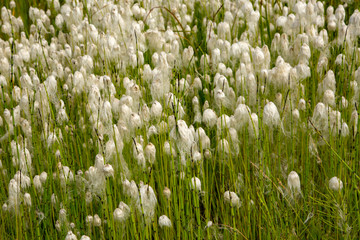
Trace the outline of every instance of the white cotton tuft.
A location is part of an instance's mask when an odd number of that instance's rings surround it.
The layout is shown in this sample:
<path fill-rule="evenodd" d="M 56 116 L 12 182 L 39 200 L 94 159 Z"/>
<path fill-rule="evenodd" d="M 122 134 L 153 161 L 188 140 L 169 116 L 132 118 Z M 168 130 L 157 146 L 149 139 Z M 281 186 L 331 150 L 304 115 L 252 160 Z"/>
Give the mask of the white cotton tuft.
<path fill-rule="evenodd" d="M 239 104 L 235 110 L 234 113 L 234 117 L 236 121 L 235 124 L 234 128 L 238 130 L 242 130 L 248 123 L 250 119 L 251 113 L 251 111 L 249 107 L 244 104 Z"/>
<path fill-rule="evenodd" d="M 232 117 L 227 116 L 229 115 L 224 114 L 220 116 L 217 120 L 217 128 L 218 132 L 219 132 L 224 129 L 229 129 L 231 127 Z"/>
<path fill-rule="evenodd" d="M 145 148 L 144 152 L 145 156 L 145 157 L 148 161 L 150 164 L 154 164 L 154 163 L 156 159 L 156 149 L 154 144 L 150 142 Z"/>
<path fill-rule="evenodd" d="M 248 121 L 248 130 L 249 134 L 252 138 L 256 138 L 259 134 L 259 122 L 258 117 L 256 113 L 252 113 Z"/>
<path fill-rule="evenodd" d="M 332 177 L 329 181 L 329 188 L 334 191 L 340 191 L 343 187 L 343 183 L 339 178 L 335 176 L 336 177 Z"/>
<path fill-rule="evenodd" d="M 223 154 L 228 155 L 230 151 L 230 146 L 228 141 L 224 138 L 222 139 L 221 139 L 219 144 L 218 147 L 218 151 L 221 155 Z"/>
<path fill-rule="evenodd" d="M 209 109 L 207 109 L 203 112 L 203 116 L 202 120 L 206 126 L 211 128 L 215 125 L 217 120 L 217 116 L 214 110 L 207 108 Z"/>
<path fill-rule="evenodd" d="M 176 152 L 175 147 L 174 145 L 169 145 L 171 144 L 167 141 L 165 141 L 164 144 L 164 151 L 167 156 L 175 156 L 173 157 L 177 156 Z"/>
<path fill-rule="evenodd" d="M 281 122 L 280 115 L 276 106 L 273 102 L 270 102 L 265 105 L 263 113 L 263 124 L 270 128 L 271 129 L 277 128 L 281 126 Z"/>
<path fill-rule="evenodd" d="M 335 94 L 331 89 L 330 91 L 329 89 L 324 92 L 323 100 L 324 104 L 329 105 L 327 106 L 335 107 Z"/>
<path fill-rule="evenodd" d="M 294 171 L 291 171 L 289 175 L 288 176 L 288 186 L 291 192 L 294 193 L 298 194 L 301 193 L 301 188 L 299 175 Z"/>
<path fill-rule="evenodd" d="M 119 207 L 115 209 L 113 213 L 114 219 L 115 221 L 119 222 L 123 222 L 127 220 L 130 215 L 130 211 L 131 211 L 129 206 L 123 202 L 120 202 Z"/>
<path fill-rule="evenodd" d="M 171 220 L 165 215 L 163 215 L 159 217 L 159 225 L 162 229 L 164 227 L 171 228 L 172 226 Z"/>
<path fill-rule="evenodd" d="M 195 177 L 193 177 L 192 179 L 191 177 L 191 181 L 190 188 L 193 190 L 195 190 L 200 192 L 201 190 L 201 182 L 199 178 Z"/>
<path fill-rule="evenodd" d="M 302 111 L 306 110 L 306 101 L 304 99 L 300 99 L 298 105 L 298 109 Z"/>
<path fill-rule="evenodd" d="M 165 187 L 163 191 L 163 194 L 165 198 L 169 200 L 171 196 L 171 190 L 167 187 Z"/>
<path fill-rule="evenodd" d="M 348 125 L 344 122 L 343 121 L 341 128 L 341 137 L 345 137 L 349 136 L 350 132 Z"/>
<path fill-rule="evenodd" d="M 101 219 L 98 215 L 99 214 L 95 214 L 94 217 L 93 225 L 96 227 L 100 227 L 101 225 L 102 220 Z"/>
<path fill-rule="evenodd" d="M 138 197 L 138 188 L 134 180 L 130 181 L 126 179 L 127 180 L 124 180 L 122 184 L 123 186 L 123 188 L 124 194 L 133 199 L 137 199 Z"/>
<path fill-rule="evenodd" d="M 113 167 L 109 164 L 105 164 L 103 168 L 103 172 L 105 177 L 113 177 L 114 175 L 114 171 Z"/>
<path fill-rule="evenodd" d="M 73 173 L 68 166 L 61 166 L 59 169 L 59 176 L 60 182 L 62 187 L 65 187 L 68 182 L 72 182 L 74 180 L 74 176 Z"/>
<path fill-rule="evenodd" d="M 329 70 L 326 74 L 322 82 L 318 84 L 318 95 L 320 95 L 320 96 L 327 90 L 333 90 L 331 91 L 336 92 L 336 84 L 335 75 L 333 71 L 331 70 Z"/>
<path fill-rule="evenodd" d="M 145 220 L 148 224 L 150 223 L 155 213 L 155 208 L 157 203 L 157 199 L 154 191 L 152 187 L 148 185 L 142 185 L 139 190 L 140 194 L 139 199 L 138 197 L 137 204 L 138 210 L 144 214 Z"/>
<path fill-rule="evenodd" d="M 226 191 L 224 194 L 224 199 L 225 203 L 227 203 L 231 205 L 231 207 L 239 207 L 241 206 L 241 202 L 240 199 L 235 192 Z"/>
<path fill-rule="evenodd" d="M 71 231 L 69 231 L 66 236 L 65 239 L 66 240 L 77 240 L 77 238 L 75 234 Z"/>
<path fill-rule="evenodd" d="M 40 178 L 40 176 L 39 175 L 35 175 L 33 179 L 33 183 L 36 190 L 36 191 L 41 193 L 43 191 L 42 184 Z"/>
<path fill-rule="evenodd" d="M 25 206 L 31 207 L 31 195 L 29 193 L 25 193 L 23 197 L 23 202 Z"/>
<path fill-rule="evenodd" d="M 25 188 L 30 187 L 31 183 L 31 181 L 30 177 L 28 177 L 25 173 L 21 171 L 17 171 L 15 175 L 14 174 L 14 179 L 16 180 L 18 184 L 22 189 Z"/>
<path fill-rule="evenodd" d="M 192 128 L 189 128 L 184 120 L 178 120 L 176 125 L 173 128 L 170 133 L 170 136 L 175 143 L 176 141 L 176 144 L 181 154 L 186 154 L 190 153 L 191 148 L 192 144 L 194 141 L 194 135 L 191 129 Z M 184 165 L 186 162 L 181 161 Z"/>
<path fill-rule="evenodd" d="M 11 179 L 8 187 L 9 201 L 8 209 L 16 210 L 17 212 L 20 202 L 20 196 L 21 192 L 20 191 L 20 187 L 16 180 L 15 179 Z"/>
<path fill-rule="evenodd" d="M 328 110 L 324 104 L 320 102 L 315 106 L 315 107 L 313 111 L 312 122 L 315 128 L 320 131 L 326 133 L 327 133 L 328 129 Z"/>
<path fill-rule="evenodd" d="M 199 148 L 201 145 L 201 149 L 203 150 L 209 148 L 210 148 L 210 139 L 206 134 L 205 130 L 203 128 L 199 127 L 196 131 L 195 136 L 195 141 L 198 142 Z"/>
<path fill-rule="evenodd" d="M 89 215 L 86 217 L 86 225 L 90 227 L 93 223 L 94 219 L 93 216 Z"/>

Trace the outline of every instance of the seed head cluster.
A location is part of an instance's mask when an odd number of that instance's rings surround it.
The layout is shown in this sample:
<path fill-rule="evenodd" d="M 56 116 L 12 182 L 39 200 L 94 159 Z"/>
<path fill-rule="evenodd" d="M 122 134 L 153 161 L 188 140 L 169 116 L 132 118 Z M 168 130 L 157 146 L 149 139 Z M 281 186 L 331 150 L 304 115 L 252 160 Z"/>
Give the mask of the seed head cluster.
<path fill-rule="evenodd" d="M 263 238 L 262 228 L 276 239 L 274 223 L 293 228 L 282 231 L 281 236 L 293 234 L 297 238 L 313 238 L 311 231 L 323 232 L 320 238 L 357 238 L 359 218 L 345 206 L 358 206 L 358 129 L 358 114 L 360 83 L 360 14 L 358 1 L 346 0 L 332 6 L 333 1 L 299 0 L 246 0 L 126 1 L 104 0 L 71 1 L 47 0 L 26 9 L 13 0 L 0 8 L 0 170 L 2 199 L 1 222 L 6 222 L 0 233 L 18 240 L 22 231 L 28 239 L 39 238 L 38 231 L 51 228 L 45 238 L 77 239 L 120 238 L 196 238 L 232 239 L 239 233 L 245 238 Z M 19 228 L 14 228 L 10 222 L 15 218 Z M 259 226 L 251 227 L 252 221 L 259 222 Z M 312 222 L 318 216 L 319 226 Z M 310 209 L 319 213 L 304 213 Z M 306 222 L 300 219 L 308 215 Z"/>

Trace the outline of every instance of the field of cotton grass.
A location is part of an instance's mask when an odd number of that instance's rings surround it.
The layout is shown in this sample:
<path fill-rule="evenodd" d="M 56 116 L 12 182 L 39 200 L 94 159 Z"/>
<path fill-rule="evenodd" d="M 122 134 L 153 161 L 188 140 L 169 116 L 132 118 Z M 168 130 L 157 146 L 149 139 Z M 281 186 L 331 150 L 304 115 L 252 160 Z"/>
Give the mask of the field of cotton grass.
<path fill-rule="evenodd" d="M 67 0 L 25 1 L 2 1 L 0 27 L 0 239 L 255 239 L 358 239 L 360 232 L 360 157 L 358 117 L 360 81 L 360 3 L 355 0 L 331 1 L 271 0 L 144 0 Z"/>

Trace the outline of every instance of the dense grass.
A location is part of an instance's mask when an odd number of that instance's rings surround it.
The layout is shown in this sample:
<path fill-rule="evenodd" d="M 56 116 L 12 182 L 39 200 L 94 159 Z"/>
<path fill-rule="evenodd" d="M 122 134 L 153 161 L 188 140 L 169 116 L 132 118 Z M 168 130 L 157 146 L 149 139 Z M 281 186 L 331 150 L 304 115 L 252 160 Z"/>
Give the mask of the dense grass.
<path fill-rule="evenodd" d="M 163 108 L 160 119 L 151 119 L 125 136 L 127 132 L 121 132 L 122 149 L 113 148 L 111 157 L 107 158 L 106 144 L 111 140 L 118 141 L 112 134 L 101 134 L 99 126 L 93 123 L 90 118 L 92 111 L 88 105 L 90 88 L 79 94 L 63 88 L 68 79 L 57 77 L 57 91 L 53 93 L 46 90 L 46 100 L 50 101 L 48 119 L 44 119 L 42 113 L 34 104 L 34 99 L 30 99 L 30 118 L 23 110 L 20 117 L 26 119 L 31 126 L 31 137 L 27 136 L 20 124 L 8 124 L 5 120 L 0 128 L 1 145 L 0 203 L 10 207 L 9 182 L 19 170 L 19 165 L 14 166 L 12 159 L 20 156 L 23 146 L 29 149 L 32 161 L 27 175 L 30 179 L 30 186 L 21 188 L 21 202 L 13 212 L 3 207 L 0 211 L 0 239 L 64 239 L 70 230 L 75 233 L 78 239 L 84 234 L 93 239 L 348 239 L 356 239 L 360 236 L 359 146 L 359 126 L 351 125 L 359 98 L 350 86 L 355 79 L 355 71 L 359 66 L 359 52 L 349 53 L 347 45 L 331 44 L 337 37 L 337 32 L 329 33 L 329 62 L 323 72 L 317 71 L 321 52 L 310 43 L 311 55 L 308 65 L 312 75 L 303 79 L 292 89 L 288 86 L 277 90 L 267 86 L 259 71 L 255 74 L 257 88 L 254 105 L 247 102 L 253 97 L 245 85 L 238 86 L 236 80 L 232 83 L 230 78 L 236 78 L 236 72 L 240 67 L 241 61 L 229 61 L 224 64 L 234 72 L 223 85 L 222 90 L 226 89 L 226 84 L 233 88 L 236 95 L 234 105 L 239 96 L 244 96 L 251 112 L 256 113 L 259 119 L 259 133 L 252 137 L 250 128 L 239 129 L 235 140 L 230 128 L 220 115 L 233 115 L 236 107 L 219 104 L 214 96 L 216 69 L 208 60 L 200 61 L 204 54 L 212 55 L 209 46 L 210 34 L 202 21 L 206 19 L 218 23 L 225 20 L 224 1 L 220 1 L 216 9 L 209 9 L 205 1 L 195 1 L 195 8 L 189 31 L 179 24 L 181 20 L 169 12 L 171 0 L 165 5 L 150 11 L 161 13 L 166 20 L 166 25 L 177 34 L 181 54 L 184 48 L 192 47 L 194 51 L 193 64 L 172 67 L 170 75 L 171 91 L 178 100 L 171 103 L 165 98 L 159 100 Z M 91 71 L 97 76 L 108 75 L 115 88 L 115 93 L 105 86 L 101 91 L 101 99 L 113 103 L 113 99 L 132 94 L 123 81 L 126 76 L 138 85 L 141 97 L 132 111 L 141 115 L 141 109 L 145 106 L 151 107 L 154 100 L 151 83 L 144 79 L 144 69 L 142 64 L 119 66 L 120 59 L 103 58 L 99 51 L 93 56 L 94 66 Z M 319 129 L 313 117 L 315 106 L 324 99 L 318 92 L 325 75 L 330 70 L 334 71 L 336 81 L 335 102 L 333 109 L 340 111 L 342 120 L 348 124 L 350 132 L 345 138 L 337 131 Z M 8 86 L 1 86 L 0 116 L 5 119 L 4 109 L 9 109 L 14 119 L 13 109 L 20 104 L 13 92 L 15 86 L 25 90 L 20 77 L 31 68 L 35 69 L 41 84 L 52 74 L 51 57 L 42 62 L 39 56 L 25 65 L 24 69 L 11 67 L 10 75 L 5 76 Z M 202 127 L 211 142 L 210 147 L 203 150 L 201 140 L 197 141 L 202 160 L 194 161 L 193 152 L 185 155 L 186 165 L 181 164 L 179 138 L 174 138 L 170 130 L 175 131 L 175 136 L 179 136 L 178 122 L 180 118 L 196 129 Z M 126 191 L 123 183 L 125 179 L 134 180 L 139 188 L 142 184 L 151 186 L 157 198 L 155 212 L 150 222 L 145 221 L 143 203 L 138 204 Z M 248 39 L 252 48 L 267 44 L 271 53 L 270 69 L 274 67 L 279 54 L 270 50 L 276 31 L 282 33 L 280 28 L 270 28 L 275 19 L 265 11 L 265 16 L 261 15 L 255 39 Z M 95 165 L 96 154 L 102 154 L 115 170 L 113 177 L 107 177 L 101 193 L 92 190 L 85 172 Z M 55 8 L 44 1 L 19 1 L 11 14 L 22 17 L 25 35 L 30 38 L 29 6 L 51 11 L 50 22 L 55 25 Z M 194 95 L 198 98 L 200 110 L 203 114 L 205 101 L 216 112 L 220 126 L 209 127 L 202 122 L 196 122 L 196 113 L 193 101 Z M 143 149 L 150 142 L 156 147 L 156 159 L 152 165 L 147 160 L 145 168 L 140 167 L 135 156 L 138 150 L 135 144 L 142 142 Z M 263 118 L 264 109 L 268 101 L 275 102 L 282 121 L 282 127 L 270 128 Z M 233 45 L 249 28 L 246 22 L 240 23 L 234 20 L 229 41 Z M 113 213 L 121 201 L 131 208 L 130 216 L 122 223 L 115 221 Z M 292 170 L 299 174 L 301 183 L 301 194 L 295 196 L 289 187 L 287 177 Z M 52 95 L 63 101 L 69 121 L 62 125 L 57 119 L 59 108 L 51 101 Z M 237 207 L 223 200 L 225 191 L 236 192 L 241 202 L 241 207 Z M 329 181 L 334 175 L 343 181 L 343 189 L 337 192 L 329 188 Z M 152 59 L 154 50 L 145 50 L 143 62 L 153 69 L 157 66 Z M 60 179 L 63 169 L 59 164 L 68 166 L 74 175 L 74 181 Z M 41 191 L 35 187 L 34 176 L 47 172 L 47 180 L 43 183 Z M 300 118 L 295 120 L 292 112 L 303 97 L 307 108 L 300 111 Z M 346 9 L 345 24 L 354 11 L 359 8 L 359 2 L 353 1 Z M 172 222 L 172 228 L 158 226 L 160 215 L 166 215 Z M 101 224 L 97 226 L 85 222 L 88 215 L 101 217 Z M 75 43 L 71 41 L 71 29 L 65 27 L 61 31 L 68 35 L 66 39 L 74 52 Z M 48 33 L 40 35 L 50 44 L 52 38 L 59 37 L 60 29 L 56 28 L 54 36 Z M 80 68 L 69 59 L 64 63 L 74 75 Z M 14 32 L 13 38 L 18 42 L 11 47 L 11 56 L 15 55 L 21 32 Z M 192 179 L 195 175 L 201 182 L 201 191 L 193 190 Z M 189 86 L 182 89 L 179 80 L 190 75 Z M 201 79 L 202 89 L 196 89 L 191 84 L 197 76 Z M 120 116 L 113 110 L 110 127 L 118 123 Z M 155 125 L 160 133 L 147 137 L 150 125 Z M 335 61 L 338 54 L 344 54 L 348 62 L 339 64 Z M 86 39 L 80 55 L 86 55 L 91 42 Z M 176 149 L 177 155 L 167 154 L 164 145 L 167 140 L 170 144 L 170 151 Z M 12 151 L 11 141 L 21 144 L 15 155 Z M 25 204 L 24 193 L 31 194 L 31 207 Z M 55 133 L 59 140 L 49 144 L 49 133 Z M 332 5 L 336 9 L 340 1 L 326 1 L 325 7 Z M 160 131 L 161 120 L 173 127 Z M 221 139 L 229 141 L 229 150 L 221 147 Z M 93 22 L 91 10 L 84 8 L 84 13 Z M 123 36 L 123 48 L 133 43 Z M 163 192 L 166 186 L 172 191 L 168 199 Z M 342 95 L 349 101 L 348 106 L 342 107 Z M 10 36 L 0 32 L 1 39 L 8 41 Z M 123 160 L 127 165 L 130 173 L 125 175 Z M 294 57 L 291 67 L 298 65 L 298 59 Z M 9 1 L 1 1 L 0 5 L 9 7 Z M 179 102 L 186 113 L 181 117 Z M 60 209 L 66 209 L 66 217 L 61 216 Z M 219 34 L 219 29 L 212 27 L 210 31 Z M 265 85 L 267 91 L 261 92 L 260 85 Z M 102 105 L 98 110 L 98 116 L 103 112 Z M 282 1 L 272 1 L 272 7 Z M 291 44 L 296 36 L 289 36 Z M 136 49 L 141 47 L 136 38 Z M 144 30 L 150 28 L 145 21 Z M 13 134 L 6 135 L 13 128 Z M 358 49 L 358 37 L 355 45 Z M 41 88 L 36 88 L 35 95 Z M 139 1 L 140 6 L 146 4 Z"/>

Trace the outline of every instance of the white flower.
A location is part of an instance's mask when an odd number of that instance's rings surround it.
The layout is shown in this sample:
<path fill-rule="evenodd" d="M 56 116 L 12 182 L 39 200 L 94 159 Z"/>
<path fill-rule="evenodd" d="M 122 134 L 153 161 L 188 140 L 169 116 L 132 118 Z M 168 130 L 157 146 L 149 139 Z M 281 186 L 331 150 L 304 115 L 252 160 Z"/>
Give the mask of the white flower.
<path fill-rule="evenodd" d="M 300 60 L 298 61 L 305 61 L 303 62 L 308 63 L 309 60 L 311 56 L 311 51 L 309 46 L 305 43 L 304 43 L 301 48 L 300 50 L 299 57 Z"/>
<path fill-rule="evenodd" d="M 340 191 L 343 187 L 343 182 L 337 177 L 336 176 L 332 177 L 329 181 L 329 188 L 334 191 Z"/>
<path fill-rule="evenodd" d="M 68 166 L 61 166 L 59 169 L 59 177 L 61 185 L 61 186 L 65 187 L 65 186 L 68 182 L 72 182 L 74 180 L 74 176 L 73 173 Z"/>
<path fill-rule="evenodd" d="M 235 110 L 234 113 L 234 117 L 236 121 L 234 124 L 235 124 L 234 128 L 238 130 L 242 130 L 248 123 L 250 119 L 251 111 L 248 106 L 247 106 L 244 104 L 239 104 Z"/>
<path fill-rule="evenodd" d="M 42 190 L 42 184 L 40 178 L 40 176 L 39 175 L 35 175 L 33 179 L 33 183 L 35 188 L 38 192 L 42 192 L 43 188 Z"/>
<path fill-rule="evenodd" d="M 195 141 L 198 142 L 199 147 L 200 147 L 200 145 L 203 150 L 209 148 L 210 148 L 210 139 L 206 134 L 205 130 L 202 128 L 200 127 L 196 130 L 195 135 Z"/>
<path fill-rule="evenodd" d="M 343 121 L 341 128 L 341 136 L 343 137 L 347 137 L 350 133 L 350 131 L 348 125 L 344 122 Z"/>
<path fill-rule="evenodd" d="M 86 217 L 86 223 L 89 227 L 90 226 L 92 225 L 94 220 L 93 216 L 89 215 Z"/>
<path fill-rule="evenodd" d="M 124 180 L 122 184 L 123 184 L 123 188 L 124 194 L 132 198 L 133 199 L 137 199 L 138 197 L 138 188 L 134 180 L 130 181 L 126 179 L 127 180 Z"/>
<path fill-rule="evenodd" d="M 24 205 L 30 207 L 31 205 L 31 195 L 29 193 L 25 193 L 24 196 Z"/>
<path fill-rule="evenodd" d="M 265 62 L 265 56 L 261 48 L 257 47 L 256 48 L 252 50 L 252 53 L 253 61 L 256 71 L 259 72 L 262 68 Z"/>
<path fill-rule="evenodd" d="M 186 67 L 188 66 L 192 58 L 193 58 L 194 52 L 193 48 L 190 45 L 189 47 L 184 49 L 183 51 L 182 58 L 183 62 L 183 66 Z"/>
<path fill-rule="evenodd" d="M 131 113 L 129 120 L 129 126 L 131 130 L 135 130 L 142 127 L 142 121 L 140 116 L 136 113 Z"/>
<path fill-rule="evenodd" d="M 208 221 L 205 227 L 206 228 L 204 229 L 209 228 L 213 225 L 213 222 L 212 221 Z"/>
<path fill-rule="evenodd" d="M 145 222 L 150 223 L 155 213 L 155 208 L 157 203 L 157 199 L 154 191 L 152 187 L 148 185 L 142 185 L 140 188 L 140 196 L 137 201 L 137 206 L 139 211 L 143 213 L 145 217 Z"/>
<path fill-rule="evenodd" d="M 55 19 L 55 25 L 60 29 L 62 29 L 64 21 L 64 19 L 62 15 L 60 14 L 58 14 Z"/>
<path fill-rule="evenodd" d="M 203 112 L 203 117 L 202 119 L 206 126 L 210 127 L 211 128 L 215 125 L 217 120 L 217 116 L 214 110 L 213 110 L 209 108 L 207 109 Z"/>
<path fill-rule="evenodd" d="M 102 222 L 100 217 L 96 214 L 95 213 L 93 223 L 95 227 L 100 227 L 101 226 L 101 222 Z"/>
<path fill-rule="evenodd" d="M 176 126 L 174 126 L 170 133 L 170 137 L 173 139 L 181 153 L 185 154 L 186 153 L 190 153 L 190 149 L 192 144 L 194 141 L 194 136 L 190 128 L 189 128 L 184 120 L 178 120 Z"/>
<path fill-rule="evenodd" d="M 241 206 L 241 202 L 239 198 L 235 192 L 226 191 L 224 194 L 224 199 L 225 203 L 229 203 L 232 207 L 239 207 Z"/>
<path fill-rule="evenodd" d="M 171 220 L 165 215 L 163 215 L 159 217 L 159 225 L 161 228 L 166 227 L 171 228 L 169 227 L 173 227 L 172 226 Z"/>
<path fill-rule="evenodd" d="M 87 186 L 91 192 L 92 193 L 98 194 L 101 195 L 105 190 L 105 185 L 106 181 L 105 176 L 103 172 L 103 168 L 99 168 L 91 166 L 85 173 L 85 177 L 87 181 Z"/>
<path fill-rule="evenodd" d="M 105 177 L 113 177 L 114 175 L 114 171 L 113 167 L 109 164 L 105 164 L 103 168 L 103 170 Z"/>
<path fill-rule="evenodd" d="M 29 177 L 22 172 L 21 171 L 17 171 L 16 174 L 15 174 L 13 179 L 15 179 L 20 187 L 22 188 L 26 188 L 30 186 L 31 185 L 31 181 L 30 177 Z"/>
<path fill-rule="evenodd" d="M 318 95 L 320 95 L 326 91 L 327 89 L 334 91 L 332 92 L 336 92 L 336 84 L 335 75 L 333 71 L 331 70 L 329 70 L 326 74 L 322 82 L 318 84 Z"/>
<path fill-rule="evenodd" d="M 300 99 L 298 105 L 299 110 L 304 111 L 306 108 L 306 101 L 304 99 Z"/>
<path fill-rule="evenodd" d="M 119 207 L 115 209 L 113 214 L 114 218 L 114 220 L 119 222 L 123 222 L 127 220 L 130 214 L 130 209 L 128 205 L 123 202 L 120 202 Z"/>
<path fill-rule="evenodd" d="M 281 123 L 280 115 L 276 106 L 273 102 L 270 102 L 265 105 L 263 113 L 263 121 L 264 125 L 268 126 L 270 129 L 274 129 L 275 128 L 280 127 Z"/>
<path fill-rule="evenodd" d="M 224 129 L 229 129 L 231 126 L 231 119 L 228 115 L 224 114 L 220 116 L 217 120 L 217 128 L 218 132 L 222 132 L 220 131 Z"/>
<path fill-rule="evenodd" d="M 346 109 L 348 106 L 348 101 L 343 95 L 341 98 L 341 108 Z"/>
<path fill-rule="evenodd" d="M 67 220 L 67 212 L 63 207 L 61 210 L 60 208 L 59 215 L 59 219 L 60 223 L 65 223 Z"/>
<path fill-rule="evenodd" d="M 165 141 L 164 144 L 164 151 L 166 155 L 171 156 L 171 155 L 175 157 L 176 155 L 177 157 L 176 149 L 175 151 L 175 147 L 173 144 L 172 147 L 168 141 Z"/>
<path fill-rule="evenodd" d="M 77 238 L 75 234 L 71 231 L 69 231 L 66 236 L 65 239 L 66 240 L 77 240 Z"/>
<path fill-rule="evenodd" d="M 201 182 L 199 178 L 195 177 L 192 177 L 194 178 L 191 178 L 191 183 L 190 188 L 193 190 L 199 191 L 200 193 L 201 189 Z"/>
<path fill-rule="evenodd" d="M 169 200 L 171 196 L 171 190 L 167 187 L 165 187 L 163 191 L 163 194 L 165 198 Z"/>
<path fill-rule="evenodd" d="M 15 179 L 11 179 L 8 187 L 9 189 L 9 193 L 8 191 L 9 197 L 9 208 L 15 210 L 17 210 L 20 203 L 20 188 L 16 180 Z"/>
<path fill-rule="evenodd" d="M 223 154 L 228 155 L 230 151 L 230 146 L 228 141 L 224 138 L 222 139 L 221 139 L 219 144 L 218 147 L 218 151 L 221 156 Z"/>
<path fill-rule="evenodd" d="M 332 107 L 335 107 L 335 93 L 331 90 L 327 89 L 329 90 L 326 90 L 324 94 L 323 99 L 324 104 L 328 105 Z"/>
<path fill-rule="evenodd" d="M 156 159 L 156 149 L 154 145 L 150 142 L 145 148 L 144 152 L 146 160 L 147 159 L 151 164 L 155 164 L 154 163 Z"/>
<path fill-rule="evenodd" d="M 253 138 L 257 137 L 259 134 L 259 122 L 258 117 L 256 113 L 252 113 L 250 119 L 249 117 L 248 125 L 248 129 L 249 135 Z"/>
<path fill-rule="evenodd" d="M 8 206 L 5 202 L 2 206 L 2 210 L 5 212 L 8 210 Z"/>
<path fill-rule="evenodd" d="M 301 193 L 300 179 L 298 174 L 294 171 L 291 171 L 289 175 L 288 176 L 288 186 L 291 192 L 300 193 Z"/>
<path fill-rule="evenodd" d="M 165 42 L 165 39 L 161 36 L 161 32 L 160 32 L 157 30 L 148 30 L 145 34 L 145 36 L 147 40 L 150 50 L 155 51 L 155 52 L 161 50 L 162 47 Z"/>

